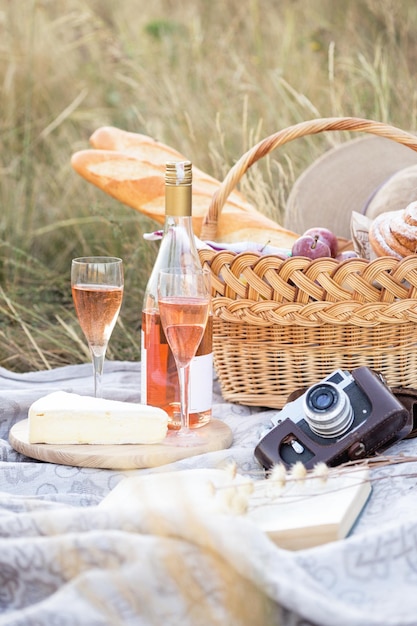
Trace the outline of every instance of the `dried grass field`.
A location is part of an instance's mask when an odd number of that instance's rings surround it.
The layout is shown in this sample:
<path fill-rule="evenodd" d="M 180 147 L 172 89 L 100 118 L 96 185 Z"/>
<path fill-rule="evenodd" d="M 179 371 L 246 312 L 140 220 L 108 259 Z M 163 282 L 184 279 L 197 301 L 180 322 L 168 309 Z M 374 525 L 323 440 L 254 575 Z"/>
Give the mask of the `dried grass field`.
<path fill-rule="evenodd" d="M 326 116 L 359 116 L 387 122 L 406 129 L 417 129 L 417 93 L 415 79 L 417 60 L 417 4 L 411 0 L 249 0 L 122 0 L 0 0 L 0 169 L 0 365 L 15 371 L 45 369 L 90 359 L 74 313 L 69 284 L 70 258 L 97 253 L 121 256 L 125 261 L 126 282 L 123 308 L 107 352 L 110 359 L 139 360 L 140 350 L 139 322 L 143 291 L 158 245 L 143 241 L 142 234 L 155 226 L 132 209 L 118 203 L 76 175 L 69 164 L 72 153 L 88 147 L 88 139 L 95 129 L 106 124 L 152 136 L 184 153 L 194 164 L 221 180 L 243 151 L 265 136 L 296 122 Z M 347 135 L 326 135 L 287 145 L 253 168 L 242 184 L 243 191 L 257 207 L 280 222 L 291 183 L 311 161 L 333 143 L 345 140 Z"/>

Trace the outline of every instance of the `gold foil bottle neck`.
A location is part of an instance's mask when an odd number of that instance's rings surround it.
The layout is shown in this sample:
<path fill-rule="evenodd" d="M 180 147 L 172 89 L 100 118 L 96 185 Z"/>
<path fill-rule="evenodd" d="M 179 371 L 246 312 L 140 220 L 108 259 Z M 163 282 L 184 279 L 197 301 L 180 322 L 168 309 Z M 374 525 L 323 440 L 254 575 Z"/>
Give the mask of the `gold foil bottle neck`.
<path fill-rule="evenodd" d="M 192 216 L 192 165 L 190 161 L 171 161 L 166 163 L 165 180 L 165 211 L 166 215 L 184 217 Z"/>
<path fill-rule="evenodd" d="M 171 161 L 166 163 L 165 184 L 168 185 L 192 185 L 192 165 L 190 161 Z"/>

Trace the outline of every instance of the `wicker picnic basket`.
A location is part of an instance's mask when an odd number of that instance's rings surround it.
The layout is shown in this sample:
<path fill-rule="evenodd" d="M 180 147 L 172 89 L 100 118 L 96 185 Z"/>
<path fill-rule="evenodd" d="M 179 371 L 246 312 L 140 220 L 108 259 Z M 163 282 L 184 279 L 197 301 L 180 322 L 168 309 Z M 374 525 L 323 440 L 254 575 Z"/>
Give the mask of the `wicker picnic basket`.
<path fill-rule="evenodd" d="M 263 256 L 250 252 L 238 254 L 227 251 L 200 250 L 200 256 L 203 264 L 211 269 L 213 298 L 213 344 L 214 362 L 224 398 L 239 404 L 281 408 L 286 402 L 289 394 L 299 388 L 314 384 L 338 368 L 350 370 L 362 364 L 380 372 L 391 386 L 417 387 L 417 254 L 399 260 L 387 256 L 371 261 L 353 258 L 342 262 L 327 258 L 311 261 L 303 257 L 294 257 L 282 260 L 275 256 Z M 403 130 L 378 122 L 357 118 L 323 118 L 296 124 L 265 138 L 241 157 L 229 172 L 211 202 L 200 235 L 202 239 L 213 240 L 216 236 L 216 226 L 222 207 L 230 193 L 250 166 L 276 148 L 297 138 L 326 131 L 360 131 L 382 136 L 417 150 L 417 138 Z"/>

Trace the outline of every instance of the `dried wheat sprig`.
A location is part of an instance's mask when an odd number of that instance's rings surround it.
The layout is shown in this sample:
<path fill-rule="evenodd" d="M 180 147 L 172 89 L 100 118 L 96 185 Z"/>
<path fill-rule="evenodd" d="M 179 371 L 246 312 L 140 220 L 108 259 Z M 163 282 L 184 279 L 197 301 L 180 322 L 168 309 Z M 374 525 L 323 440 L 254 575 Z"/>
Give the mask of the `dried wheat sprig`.
<path fill-rule="evenodd" d="M 295 484 L 304 485 L 317 480 L 322 487 L 332 479 L 342 478 L 344 476 L 358 474 L 358 482 L 350 482 L 344 486 L 339 483 L 332 489 L 326 489 L 326 493 L 336 492 L 366 482 L 374 483 L 393 478 L 417 478 L 417 471 L 398 474 L 390 472 L 379 475 L 372 474 L 371 470 L 417 462 L 417 456 L 407 456 L 402 453 L 397 455 L 380 455 L 358 461 L 350 462 L 334 467 L 330 467 L 321 462 L 315 465 L 313 469 L 308 470 L 299 462 L 288 470 L 283 464 L 276 464 L 270 471 L 266 480 L 268 485 L 268 497 L 284 499 L 295 497 L 291 492 L 284 488 Z M 215 487 L 215 491 L 230 490 L 226 499 L 235 498 L 234 502 L 239 504 L 240 513 L 246 510 L 249 499 L 253 492 L 255 484 L 259 476 L 235 482 L 238 472 L 236 465 L 232 464 L 225 469 L 230 475 L 231 482 L 224 485 Z M 307 499 L 321 495 L 319 489 L 313 492 L 306 490 L 304 494 L 296 495 L 300 499 Z M 369 470 L 364 479 L 360 474 L 365 470 Z M 261 478 L 265 478 L 264 471 Z"/>

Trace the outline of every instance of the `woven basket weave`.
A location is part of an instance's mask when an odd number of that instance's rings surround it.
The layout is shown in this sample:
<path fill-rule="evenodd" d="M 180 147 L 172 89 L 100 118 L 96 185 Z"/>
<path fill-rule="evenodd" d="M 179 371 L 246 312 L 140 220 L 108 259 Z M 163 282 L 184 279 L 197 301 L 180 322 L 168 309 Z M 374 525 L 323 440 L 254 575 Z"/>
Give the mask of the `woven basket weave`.
<path fill-rule="evenodd" d="M 286 260 L 249 252 L 239 254 L 201 250 L 200 255 L 203 264 L 211 269 L 213 297 L 213 345 L 214 361 L 224 398 L 229 401 L 247 405 L 281 408 L 292 391 L 316 383 L 337 368 L 350 369 L 364 365 L 380 372 L 391 386 L 417 387 L 417 254 L 399 261 L 388 256 L 371 261 L 353 258 L 343 262 L 328 258 L 311 261 L 303 257 L 293 257 Z M 407 132 L 379 122 L 356 118 L 326 118 L 301 123 L 267 137 L 242 156 L 230 171 L 212 200 L 200 235 L 201 239 L 215 239 L 218 219 L 227 197 L 250 166 L 277 147 L 296 138 L 325 131 L 345 130 L 366 132 L 382 136 L 417 150 L 417 138 Z"/>

